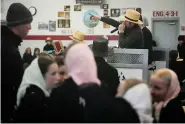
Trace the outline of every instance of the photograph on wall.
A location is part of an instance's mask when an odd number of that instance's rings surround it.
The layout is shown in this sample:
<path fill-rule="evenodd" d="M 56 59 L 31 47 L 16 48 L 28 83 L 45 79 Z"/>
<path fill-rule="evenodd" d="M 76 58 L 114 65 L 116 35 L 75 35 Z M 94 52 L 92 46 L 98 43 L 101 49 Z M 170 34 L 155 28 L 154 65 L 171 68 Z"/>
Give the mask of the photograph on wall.
<path fill-rule="evenodd" d="M 119 17 L 120 15 L 120 9 L 111 9 L 111 15 L 110 13 L 111 17 Z"/>
<path fill-rule="evenodd" d="M 69 19 L 70 17 L 70 12 L 65 12 L 65 19 Z"/>
<path fill-rule="evenodd" d="M 56 21 L 53 21 L 49 20 L 49 31 L 51 32 L 55 32 L 56 30 Z"/>
<path fill-rule="evenodd" d="M 103 23 L 103 28 L 110 28 L 110 25 L 106 23 Z"/>
<path fill-rule="evenodd" d="M 82 10 L 82 6 L 80 5 L 74 5 L 74 11 L 81 11 Z"/>
<path fill-rule="evenodd" d="M 70 20 L 68 19 L 66 20 L 65 21 L 65 28 L 70 28 Z"/>
<path fill-rule="evenodd" d="M 127 8 L 122 8 L 121 11 L 121 15 L 125 15 L 126 13 Z"/>
<path fill-rule="evenodd" d="M 38 30 L 48 30 L 48 23 L 42 22 L 38 22 Z"/>
<path fill-rule="evenodd" d="M 64 5 L 64 11 L 70 11 L 70 5 L 66 5 L 65 7 Z"/>
<path fill-rule="evenodd" d="M 104 9 L 108 9 L 108 4 L 103 4 L 102 7 Z"/>
<path fill-rule="evenodd" d="M 64 12 L 58 12 L 58 17 L 64 17 Z"/>
<path fill-rule="evenodd" d="M 62 28 L 62 19 L 58 19 L 58 28 Z"/>
<path fill-rule="evenodd" d="M 104 16 L 108 16 L 108 9 L 104 9 Z"/>

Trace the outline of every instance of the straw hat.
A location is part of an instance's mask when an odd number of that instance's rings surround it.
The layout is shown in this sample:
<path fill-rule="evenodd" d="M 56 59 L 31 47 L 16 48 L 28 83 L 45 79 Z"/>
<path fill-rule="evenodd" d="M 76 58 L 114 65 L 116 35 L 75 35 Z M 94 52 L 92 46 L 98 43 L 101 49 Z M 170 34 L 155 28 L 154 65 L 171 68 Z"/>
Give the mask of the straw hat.
<path fill-rule="evenodd" d="M 78 42 L 84 42 L 84 37 L 85 37 L 84 33 L 80 32 L 81 31 L 77 31 L 73 33 L 73 36 L 69 36 L 73 41 Z"/>
<path fill-rule="evenodd" d="M 140 19 L 140 13 L 135 10 L 131 9 L 127 9 L 126 12 L 126 13 L 123 18 L 123 16 L 120 16 L 120 19 L 124 21 L 124 20 L 129 22 L 141 25 L 144 23 L 138 19 Z"/>

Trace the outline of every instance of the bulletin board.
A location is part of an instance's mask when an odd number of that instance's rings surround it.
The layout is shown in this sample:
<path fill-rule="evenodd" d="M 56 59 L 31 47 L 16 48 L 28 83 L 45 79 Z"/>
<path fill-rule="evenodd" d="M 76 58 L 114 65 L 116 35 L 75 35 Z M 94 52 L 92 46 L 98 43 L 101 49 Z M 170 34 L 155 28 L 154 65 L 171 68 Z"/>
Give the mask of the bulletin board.
<path fill-rule="evenodd" d="M 94 11 L 97 15 L 102 16 L 106 16 L 114 19 L 119 21 L 119 16 L 125 14 L 127 8 L 109 8 L 109 4 L 104 4 L 96 6 L 92 6 L 92 5 L 89 6 L 77 4 L 73 4 L 69 5 L 62 5 L 61 9 L 56 8 L 54 9 L 50 9 L 52 15 L 47 16 L 45 12 L 37 15 L 37 21 L 34 20 L 34 29 L 30 31 L 31 35 L 36 33 L 40 35 L 72 35 L 73 33 L 74 32 L 78 30 L 82 32 L 87 35 L 117 35 L 117 32 L 111 33 L 110 32 L 116 28 L 107 24 L 100 21 L 97 23 L 95 27 L 88 27 L 84 22 L 84 14 L 88 12 L 89 11 Z"/>

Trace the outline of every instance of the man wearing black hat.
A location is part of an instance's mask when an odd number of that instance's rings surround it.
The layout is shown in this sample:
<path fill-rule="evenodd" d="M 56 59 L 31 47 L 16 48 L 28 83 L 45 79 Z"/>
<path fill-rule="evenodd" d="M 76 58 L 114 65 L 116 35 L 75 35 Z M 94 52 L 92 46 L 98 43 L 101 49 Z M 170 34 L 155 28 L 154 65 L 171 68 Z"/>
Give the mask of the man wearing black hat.
<path fill-rule="evenodd" d="M 116 92 L 117 92 L 117 88 L 119 84 L 119 79 L 117 70 L 111 66 L 105 61 L 105 57 L 109 56 L 109 55 L 113 54 L 113 50 L 108 48 L 108 40 L 102 37 L 98 37 L 99 38 L 95 38 L 97 39 L 93 41 L 92 50 L 94 54 L 96 63 L 97 65 L 98 73 L 98 77 L 101 81 L 103 89 L 105 89 L 110 95 L 115 96 Z"/>
<path fill-rule="evenodd" d="M 185 36 L 181 35 L 179 35 L 178 39 L 179 43 L 177 47 L 179 53 L 179 57 L 182 59 L 185 59 Z"/>
<path fill-rule="evenodd" d="M 31 28 L 31 23 L 33 19 L 31 13 L 25 6 L 20 3 L 14 3 L 10 5 L 10 6 L 7 13 L 6 20 L 7 26 L 1 26 L 1 31 L 2 31 L 1 35 L 2 61 L 2 68 L 1 72 L 2 76 L 1 84 L 2 88 L 1 87 L 2 99 L 1 105 L 2 113 L 2 122 L 9 122 L 13 119 L 11 117 L 14 110 L 14 107 L 16 103 L 16 97 L 18 88 L 20 83 L 21 83 L 23 74 L 23 61 L 20 54 L 18 47 L 23 42 L 22 40 L 28 33 Z"/>

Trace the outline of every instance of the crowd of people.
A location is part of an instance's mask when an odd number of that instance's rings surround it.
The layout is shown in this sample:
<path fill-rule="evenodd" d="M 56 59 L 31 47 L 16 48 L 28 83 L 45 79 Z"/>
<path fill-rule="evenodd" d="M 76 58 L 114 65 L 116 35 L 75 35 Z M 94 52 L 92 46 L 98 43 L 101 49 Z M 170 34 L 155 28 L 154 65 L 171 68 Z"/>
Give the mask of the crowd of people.
<path fill-rule="evenodd" d="M 171 69 L 166 68 L 157 70 L 151 75 L 148 82 L 141 80 L 132 78 L 119 81 L 118 72 L 115 68 L 109 65 L 106 58 L 113 53 L 108 46 L 108 39 L 102 37 L 98 37 L 94 40 L 92 45 L 89 46 L 75 36 L 71 37 L 72 43 L 63 51 L 54 55 L 47 52 L 42 52 L 36 47 L 34 51 L 34 56 L 31 55 L 31 49 L 27 47 L 22 60 L 18 47 L 31 28 L 32 16 L 29 10 L 22 3 L 14 3 L 9 6 L 7 17 L 7 26 L 1 26 L 2 36 L 1 42 L 2 48 L 2 62 L 1 101 L 1 122 L 14 122 L 18 123 L 22 122 L 27 123 L 41 122 L 50 123 L 59 122 L 57 123 L 70 122 L 109 122 L 132 123 L 185 123 L 185 111 L 183 110 L 182 93 L 180 84 L 177 73 Z M 124 48 L 132 48 L 137 49 L 146 47 L 145 38 L 146 35 L 142 33 L 145 26 L 140 28 L 140 24 L 142 25 L 140 13 L 134 10 L 127 10 L 124 21 L 123 23 L 115 26 L 119 28 L 119 47 Z M 178 49 L 183 51 L 184 40 L 179 37 L 179 44 Z M 49 51 L 54 48 L 48 47 L 44 47 L 44 51 Z M 93 15 L 92 19 L 104 19 Z M 48 38 L 46 46 L 51 45 Z M 178 55 L 183 59 L 183 54 Z M 28 64 L 24 69 L 24 63 Z M 76 35 L 83 33 L 77 32 Z"/>

